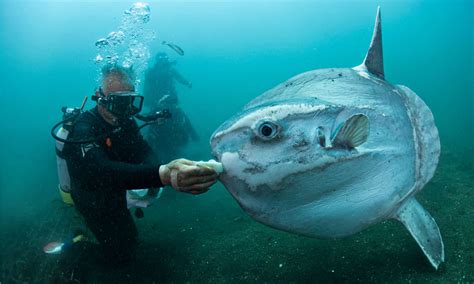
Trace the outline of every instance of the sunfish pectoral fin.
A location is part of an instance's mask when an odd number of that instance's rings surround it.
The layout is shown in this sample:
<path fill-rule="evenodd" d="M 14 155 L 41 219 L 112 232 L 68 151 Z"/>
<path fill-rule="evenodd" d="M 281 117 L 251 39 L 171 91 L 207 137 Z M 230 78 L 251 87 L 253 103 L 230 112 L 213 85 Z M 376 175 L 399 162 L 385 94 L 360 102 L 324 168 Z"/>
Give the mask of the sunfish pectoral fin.
<path fill-rule="evenodd" d="M 399 209 L 394 217 L 398 220 L 405 226 L 421 248 L 432 265 L 437 269 L 444 260 L 444 246 L 439 229 L 435 221 L 427 211 L 418 203 L 416 199 L 412 197 L 405 202 Z"/>
<path fill-rule="evenodd" d="M 362 144 L 367 141 L 369 133 L 369 120 L 367 116 L 363 114 L 356 114 L 347 119 L 343 124 L 339 126 L 332 138 L 331 143 L 333 147 L 342 148 L 347 148 L 351 149 L 356 147 Z"/>

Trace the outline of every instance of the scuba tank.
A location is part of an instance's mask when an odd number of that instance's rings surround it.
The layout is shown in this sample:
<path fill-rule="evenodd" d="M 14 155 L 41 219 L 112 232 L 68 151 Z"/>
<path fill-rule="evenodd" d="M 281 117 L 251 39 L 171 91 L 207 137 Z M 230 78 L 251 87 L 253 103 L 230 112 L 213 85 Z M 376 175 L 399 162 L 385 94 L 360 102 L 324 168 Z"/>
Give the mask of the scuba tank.
<path fill-rule="evenodd" d="M 59 182 L 58 189 L 63 202 L 69 205 L 74 205 L 71 195 L 71 184 L 69 172 L 67 162 L 63 150 L 64 150 L 65 142 L 67 139 L 69 134 L 72 130 L 75 120 L 79 115 L 82 111 L 84 107 L 88 97 L 85 97 L 82 104 L 80 108 L 74 108 L 62 107 L 63 116 L 63 120 L 57 125 L 63 124 L 56 133 L 55 136 L 61 139 L 55 139 L 55 147 L 56 153 L 57 167 Z M 53 130 L 54 133 L 54 127 Z"/>

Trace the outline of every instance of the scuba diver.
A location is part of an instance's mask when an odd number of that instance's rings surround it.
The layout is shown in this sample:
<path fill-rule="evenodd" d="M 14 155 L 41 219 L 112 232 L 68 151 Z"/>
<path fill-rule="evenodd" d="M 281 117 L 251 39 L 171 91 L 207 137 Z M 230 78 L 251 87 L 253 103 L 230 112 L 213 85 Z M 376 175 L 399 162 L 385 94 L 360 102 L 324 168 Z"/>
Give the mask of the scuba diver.
<path fill-rule="evenodd" d="M 144 96 L 147 100 L 146 106 L 153 112 L 165 108 L 171 110 L 172 118 L 164 123 L 160 124 L 156 124 L 149 128 L 147 133 L 146 138 L 150 145 L 157 154 L 161 161 L 165 161 L 179 154 L 180 149 L 188 143 L 190 139 L 196 142 L 198 136 L 186 114 L 179 106 L 179 101 L 175 85 L 175 81 L 190 88 L 193 85 L 187 80 L 173 67 L 177 63 L 174 61 L 170 61 L 168 55 L 163 52 L 159 52 L 156 56 L 156 61 L 153 67 L 149 68 L 145 74 L 144 89 Z"/>
<path fill-rule="evenodd" d="M 178 105 L 178 98 L 176 88 L 174 82 L 175 80 L 181 84 L 190 88 L 192 88 L 192 83 L 183 77 L 174 67 L 177 61 L 171 61 L 166 53 L 160 52 L 156 54 L 154 66 L 148 69 L 145 74 L 144 97 L 147 98 L 147 106 L 153 109 L 160 105 L 170 106 L 171 105 Z"/>
<path fill-rule="evenodd" d="M 216 182 L 217 174 L 212 168 L 200 166 L 196 162 L 184 159 L 173 160 L 167 164 L 161 164 L 157 162 L 150 147 L 140 134 L 138 125 L 135 120 L 142 108 L 144 97 L 137 94 L 134 89 L 134 76 L 132 70 L 116 65 L 106 65 L 102 70 L 102 84 L 93 98 L 98 104 L 93 109 L 78 113 L 74 120 L 67 137 L 60 138 L 53 134 L 56 140 L 63 142 L 61 154 L 65 161 L 69 176 L 71 195 L 75 208 L 83 217 L 87 226 L 99 242 L 101 255 L 105 263 L 117 267 L 129 264 L 133 257 L 134 248 L 137 241 L 137 228 L 127 207 L 126 192 L 131 189 L 159 188 L 170 184 L 176 191 L 194 194 L 200 194 L 205 192 Z"/>

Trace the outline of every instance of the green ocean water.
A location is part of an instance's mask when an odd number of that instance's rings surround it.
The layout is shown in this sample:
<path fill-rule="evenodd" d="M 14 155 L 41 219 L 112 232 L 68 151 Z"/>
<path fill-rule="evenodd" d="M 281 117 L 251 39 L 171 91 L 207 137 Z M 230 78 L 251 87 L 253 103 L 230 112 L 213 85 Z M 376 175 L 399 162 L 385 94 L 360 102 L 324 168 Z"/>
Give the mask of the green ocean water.
<path fill-rule="evenodd" d="M 386 221 L 348 238 L 324 240 L 307 238 L 274 230 L 254 221 L 243 212 L 221 184 L 216 184 L 210 192 L 199 196 L 180 195 L 167 188 L 154 207 L 145 210 L 145 219 L 135 220 L 141 237 L 136 262 L 127 270 L 112 273 L 90 263 L 75 265 L 62 263 L 61 256 L 45 255 L 42 251 L 43 244 L 66 238 L 74 228 L 84 226 L 74 209 L 62 204 L 57 193 L 57 180 L 54 142 L 49 133 L 51 126 L 61 118 L 60 108 L 65 105 L 79 106 L 84 96 L 91 96 L 96 86 L 97 68 L 93 60 L 97 53 L 94 42 L 118 27 L 124 11 L 134 2 L 128 1 L 0 1 L 1 122 L 0 165 L 0 283 L 64 283 L 243 282 L 341 283 L 348 282 L 401 282 L 474 283 L 474 171 L 473 167 L 474 25 L 473 1 L 150 1 L 151 19 L 146 26 L 156 32 L 156 38 L 149 46 L 151 55 L 164 50 L 178 61 L 177 69 L 194 83 L 192 90 L 178 86 L 181 106 L 191 119 L 201 139 L 184 149 L 182 155 L 191 159 L 206 160 L 211 158 L 209 139 L 215 129 L 257 95 L 296 74 L 319 68 L 356 66 L 362 62 L 369 45 L 377 6 L 381 5 L 385 72 L 386 81 L 406 85 L 416 92 L 432 110 L 440 135 L 442 151 L 438 169 L 433 179 L 417 197 L 438 222 L 445 244 L 446 261 L 437 272 L 433 269 L 404 227 L 395 221 Z M 175 42 L 186 51 L 181 58 L 159 43 L 163 40 Z M 87 108 L 95 106 L 89 101 Z"/>

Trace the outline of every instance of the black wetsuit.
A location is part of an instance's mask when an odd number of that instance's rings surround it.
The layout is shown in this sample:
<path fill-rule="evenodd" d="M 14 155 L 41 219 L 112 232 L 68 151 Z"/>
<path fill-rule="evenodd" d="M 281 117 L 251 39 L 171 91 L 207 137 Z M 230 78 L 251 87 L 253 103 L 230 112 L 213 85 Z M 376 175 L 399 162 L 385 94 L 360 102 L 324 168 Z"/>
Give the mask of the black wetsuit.
<path fill-rule="evenodd" d="M 178 96 L 175 84 L 175 80 L 181 84 L 189 87 L 192 84 L 187 80 L 173 67 L 171 63 L 167 62 L 165 63 L 158 63 L 146 71 L 145 76 L 144 88 L 143 92 L 146 99 L 145 102 L 146 106 L 152 111 L 158 111 L 164 108 L 171 108 L 178 105 Z M 159 101 L 167 94 L 167 99 L 161 102 Z"/>
<path fill-rule="evenodd" d="M 80 115 L 68 139 L 75 140 L 89 140 L 95 137 L 101 138 L 95 142 L 83 144 L 66 144 L 64 151 L 70 173 L 72 189 L 72 197 L 76 207 L 99 242 L 108 261 L 121 263 L 130 261 L 137 237 L 137 230 L 127 206 L 126 195 L 126 190 L 162 186 L 159 176 L 159 165 L 153 162 L 151 149 L 141 136 L 136 122 L 132 119 L 124 120 L 119 126 L 115 127 L 106 122 L 99 114 L 95 108 Z M 104 136 L 105 132 L 110 134 Z"/>
<path fill-rule="evenodd" d="M 187 115 L 178 105 L 179 104 L 177 91 L 175 85 L 175 81 L 183 85 L 190 87 L 191 83 L 184 78 L 172 65 L 170 62 L 159 62 L 145 72 L 144 90 L 145 102 L 146 106 L 153 112 L 159 111 L 165 109 L 169 109 L 172 115 L 171 119 L 167 120 L 165 123 L 152 125 L 147 131 L 146 137 L 154 151 L 159 154 L 162 162 L 167 162 L 180 155 L 180 151 L 188 142 L 190 138 L 196 141 L 198 136 Z M 163 100 L 166 95 L 168 97 Z"/>

